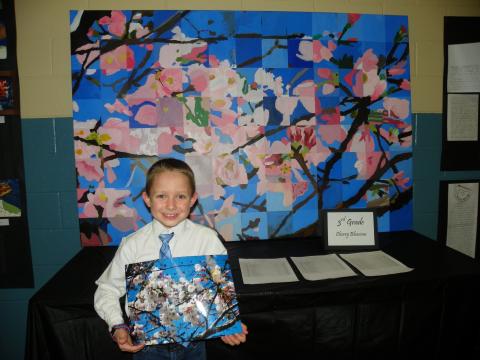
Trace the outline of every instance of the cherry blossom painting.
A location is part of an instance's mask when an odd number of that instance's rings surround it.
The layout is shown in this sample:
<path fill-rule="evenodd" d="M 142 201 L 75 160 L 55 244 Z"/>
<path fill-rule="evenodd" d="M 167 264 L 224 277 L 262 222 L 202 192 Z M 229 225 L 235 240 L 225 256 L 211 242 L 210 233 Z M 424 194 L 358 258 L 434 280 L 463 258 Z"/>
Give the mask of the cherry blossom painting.
<path fill-rule="evenodd" d="M 227 254 L 213 256 L 197 256 L 172 258 L 126 265 L 126 283 L 130 325 L 132 334 L 136 341 L 148 345 L 172 343 L 182 343 L 234 334 L 242 331 L 239 319 L 239 309 Z"/>
<path fill-rule="evenodd" d="M 151 217 L 141 197 L 147 169 L 160 157 L 175 157 L 186 161 L 195 172 L 199 199 L 191 218 L 215 228 L 226 241 L 321 236 L 320 212 L 325 209 L 363 208 L 376 209 L 380 232 L 412 229 L 412 127 L 410 105 L 410 70 L 407 16 L 330 13 L 236 11 L 71 11 L 71 51 L 74 139 L 78 207 L 82 246 L 117 245 L 122 238 L 150 221 Z"/>

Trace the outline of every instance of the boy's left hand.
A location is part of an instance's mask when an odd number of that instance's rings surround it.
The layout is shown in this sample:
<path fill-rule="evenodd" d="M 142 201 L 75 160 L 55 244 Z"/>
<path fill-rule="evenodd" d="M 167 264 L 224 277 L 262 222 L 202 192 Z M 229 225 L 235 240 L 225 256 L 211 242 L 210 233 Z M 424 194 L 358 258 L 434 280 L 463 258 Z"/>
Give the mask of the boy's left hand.
<path fill-rule="evenodd" d="M 221 339 L 223 342 L 231 346 L 238 345 L 245 342 L 246 340 L 246 336 L 248 332 L 247 326 L 242 323 L 241 324 L 242 328 L 242 332 L 240 333 L 229 335 L 222 336 Z"/>

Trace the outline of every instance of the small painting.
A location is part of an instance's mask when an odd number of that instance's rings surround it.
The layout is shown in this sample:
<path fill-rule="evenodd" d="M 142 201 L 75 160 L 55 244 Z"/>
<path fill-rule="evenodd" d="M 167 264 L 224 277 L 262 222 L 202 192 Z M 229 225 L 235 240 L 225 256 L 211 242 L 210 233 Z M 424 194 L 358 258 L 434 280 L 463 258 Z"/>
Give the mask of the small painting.
<path fill-rule="evenodd" d="M 18 179 L 0 179 L 0 218 L 11 217 L 21 217 L 21 202 L 19 182 Z"/>

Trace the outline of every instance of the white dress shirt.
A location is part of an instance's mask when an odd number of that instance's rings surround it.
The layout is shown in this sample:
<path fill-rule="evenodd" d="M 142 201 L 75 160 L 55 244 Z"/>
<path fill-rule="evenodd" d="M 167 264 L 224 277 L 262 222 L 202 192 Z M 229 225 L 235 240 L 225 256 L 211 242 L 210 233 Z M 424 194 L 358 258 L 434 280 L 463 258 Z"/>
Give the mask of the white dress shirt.
<path fill-rule="evenodd" d="M 109 330 L 114 325 L 124 323 L 119 299 L 126 294 L 125 273 L 125 265 L 135 263 L 154 260 L 158 259 L 161 245 L 159 234 L 174 232 L 174 236 L 169 243 L 172 257 L 211 255 L 222 255 L 228 253 L 214 230 L 186 219 L 172 228 L 166 228 L 158 221 L 154 220 L 129 236 L 123 238 L 111 262 L 104 272 L 96 282 L 98 286 L 94 296 L 94 306 L 97 313 L 108 324 Z M 128 316 L 128 309 L 125 305 L 125 310 Z"/>

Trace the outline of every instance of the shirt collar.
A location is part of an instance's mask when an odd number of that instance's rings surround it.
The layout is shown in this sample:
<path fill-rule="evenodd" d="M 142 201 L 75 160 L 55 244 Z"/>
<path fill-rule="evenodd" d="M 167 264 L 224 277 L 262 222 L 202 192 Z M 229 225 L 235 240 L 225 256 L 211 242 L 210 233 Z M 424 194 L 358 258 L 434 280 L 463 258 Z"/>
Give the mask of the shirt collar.
<path fill-rule="evenodd" d="M 161 234 L 172 233 L 172 232 L 178 235 L 182 232 L 183 232 L 187 224 L 187 219 L 184 220 L 175 226 L 171 228 L 166 227 L 157 220 L 153 218 L 153 223 L 152 221 L 154 233 L 156 237 Z"/>

